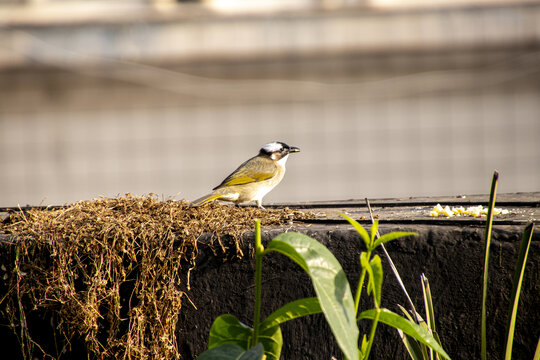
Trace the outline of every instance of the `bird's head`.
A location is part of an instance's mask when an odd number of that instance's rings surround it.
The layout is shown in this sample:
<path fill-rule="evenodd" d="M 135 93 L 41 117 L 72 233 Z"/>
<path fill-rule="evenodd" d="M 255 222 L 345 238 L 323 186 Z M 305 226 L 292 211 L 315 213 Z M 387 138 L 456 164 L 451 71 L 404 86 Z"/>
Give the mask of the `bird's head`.
<path fill-rule="evenodd" d="M 260 150 L 259 155 L 265 156 L 269 156 L 272 160 L 277 161 L 281 159 L 286 158 L 290 153 L 299 152 L 300 150 L 298 147 L 290 146 L 282 142 L 272 142 L 263 146 Z"/>

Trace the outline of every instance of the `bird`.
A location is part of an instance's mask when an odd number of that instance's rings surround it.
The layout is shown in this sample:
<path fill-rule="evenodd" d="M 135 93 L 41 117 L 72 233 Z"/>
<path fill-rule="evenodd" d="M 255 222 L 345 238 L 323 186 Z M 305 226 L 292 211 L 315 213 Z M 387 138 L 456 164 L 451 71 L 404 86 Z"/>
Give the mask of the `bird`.
<path fill-rule="evenodd" d="M 215 200 L 232 202 L 237 205 L 246 202 L 255 201 L 258 208 L 264 209 L 262 202 L 263 197 L 280 183 L 284 176 L 286 170 L 285 165 L 288 158 L 289 154 L 301 151 L 298 147 L 290 146 L 282 142 L 275 141 L 267 144 L 262 147 L 257 155 L 249 159 L 243 163 L 217 186 L 213 188 L 211 193 L 195 200 L 190 205 L 194 207 L 200 206 Z"/>

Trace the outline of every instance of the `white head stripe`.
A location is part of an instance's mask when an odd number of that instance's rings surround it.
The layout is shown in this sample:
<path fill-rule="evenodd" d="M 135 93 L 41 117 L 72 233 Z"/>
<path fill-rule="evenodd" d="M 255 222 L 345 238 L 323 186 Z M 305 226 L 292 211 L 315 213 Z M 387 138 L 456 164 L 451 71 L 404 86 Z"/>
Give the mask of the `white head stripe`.
<path fill-rule="evenodd" d="M 271 153 L 274 152 L 281 151 L 283 148 L 282 144 L 277 142 L 272 142 L 263 146 L 262 150 L 263 149 L 267 152 Z"/>

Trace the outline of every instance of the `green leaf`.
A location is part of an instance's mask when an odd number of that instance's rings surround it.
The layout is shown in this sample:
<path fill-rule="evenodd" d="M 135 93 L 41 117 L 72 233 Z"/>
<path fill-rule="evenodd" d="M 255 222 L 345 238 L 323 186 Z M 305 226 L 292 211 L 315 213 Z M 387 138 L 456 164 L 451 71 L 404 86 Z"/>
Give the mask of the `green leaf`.
<path fill-rule="evenodd" d="M 373 292 L 373 287 L 374 289 L 373 282 L 373 276 L 374 278 L 373 270 L 369 262 L 368 256 L 369 256 L 367 252 L 362 252 L 360 256 L 360 262 L 361 266 L 368 274 L 368 279 L 367 292 L 370 296 Z"/>
<path fill-rule="evenodd" d="M 407 318 L 412 322 L 414 322 L 413 316 L 402 306 L 398 304 L 399 305 L 397 305 Z"/>
<path fill-rule="evenodd" d="M 213 360 L 217 359 L 228 360 L 235 360 L 239 359 L 246 351 L 237 345 L 229 343 L 227 343 L 212 348 L 207 350 L 201 354 L 196 358 L 199 360 Z"/>
<path fill-rule="evenodd" d="M 381 260 L 379 256 L 375 255 L 370 262 L 370 266 L 372 270 L 372 274 L 373 278 L 372 283 L 375 305 L 378 309 L 381 305 L 382 288 L 383 276 L 383 270 Z"/>
<path fill-rule="evenodd" d="M 379 237 L 374 243 L 373 248 L 375 248 L 382 244 L 402 237 L 419 235 L 417 233 L 413 232 L 393 232 L 391 233 L 385 234 Z"/>
<path fill-rule="evenodd" d="M 375 307 L 379 308 L 381 303 L 381 294 L 383 277 L 383 273 L 381 260 L 379 256 L 377 255 L 374 256 L 371 261 L 368 261 L 368 255 L 366 252 L 362 252 L 360 256 L 360 263 L 362 268 L 366 270 L 369 276 L 367 289 L 369 294 L 373 294 L 374 304 L 375 302 Z"/>
<path fill-rule="evenodd" d="M 361 345 L 360 350 L 360 359 L 364 359 L 366 354 L 366 352 L 368 348 L 369 343 L 366 335 L 364 334 L 363 336 Z"/>
<path fill-rule="evenodd" d="M 433 304 L 431 292 L 428 279 L 423 273 L 421 276 L 421 280 L 424 297 L 424 301 L 426 312 L 426 327 L 428 330 L 437 341 L 438 343 L 442 345 L 440 338 L 436 330 L 435 318 L 435 314 Z M 433 358 L 433 350 L 430 349 L 430 358 Z M 437 353 L 437 359 L 441 359 Z"/>
<path fill-rule="evenodd" d="M 210 330 L 208 348 L 211 349 L 226 344 L 234 344 L 246 351 L 249 347 L 249 342 L 253 333 L 252 329 L 238 320 L 235 316 L 229 314 L 225 314 L 216 318 Z M 279 326 L 269 326 L 262 329 L 260 327 L 259 342 L 263 345 L 265 354 L 268 360 L 279 359 L 283 341 L 281 331 Z"/>
<path fill-rule="evenodd" d="M 487 360 L 487 306 L 488 280 L 489 258 L 491 241 L 493 217 L 493 209 L 495 205 L 499 174 L 496 170 L 493 175 L 490 193 L 490 197 L 488 207 L 484 240 L 485 245 L 484 252 L 484 266 L 483 273 L 482 294 L 481 317 L 481 347 L 480 356 L 481 360 Z"/>
<path fill-rule="evenodd" d="M 251 349 L 247 351 L 243 349 L 237 345 L 233 344 L 225 344 L 215 347 L 204 352 L 197 357 L 198 360 L 214 360 L 218 359 L 223 360 L 262 360 L 264 355 L 263 345 L 259 343 Z"/>
<path fill-rule="evenodd" d="M 420 352 L 420 359 L 429 359 L 426 345 L 419 343 L 414 339 L 405 334 L 399 329 L 397 329 L 409 353 L 413 359 L 416 359 Z M 413 317 L 414 316 L 402 306 L 398 304 L 398 306 L 407 318 L 411 323 L 416 323 Z M 422 328 L 427 330 L 427 325 L 426 323 L 419 314 L 411 310 L 415 315 L 417 320 Z M 440 340 L 436 338 L 436 339 L 440 345 Z M 412 351 L 415 354 L 411 354 Z"/>
<path fill-rule="evenodd" d="M 239 359 L 240 360 L 262 360 L 264 355 L 264 349 L 262 344 L 258 343 L 252 348 L 243 354 Z"/>
<path fill-rule="evenodd" d="M 236 344 L 246 351 L 249 347 L 249 341 L 252 335 L 252 329 L 238 320 L 234 315 L 224 314 L 215 319 L 210 330 L 208 346 L 209 349 L 224 344 L 229 343 Z"/>
<path fill-rule="evenodd" d="M 508 317 L 506 350 L 505 353 L 505 359 L 510 360 L 512 356 L 513 340 L 515 330 L 515 326 L 520 294 L 526 263 L 534 229 L 534 223 L 530 222 L 526 227 L 522 235 L 519 251 L 513 278 L 512 301 L 510 311 Z"/>
<path fill-rule="evenodd" d="M 304 316 L 323 312 L 322 311 L 319 301 L 315 296 L 310 298 L 305 298 L 294 301 L 287 304 L 275 311 L 266 318 L 261 324 L 261 329 L 274 326 L 279 325 L 287 321 Z"/>
<path fill-rule="evenodd" d="M 326 247 L 310 237 L 299 233 L 290 232 L 279 235 L 268 244 L 266 251 L 277 251 L 289 257 L 298 263 L 310 276 L 322 310 L 333 333 L 341 349 L 347 358 L 352 359 L 358 358 L 358 339 L 359 331 L 355 319 L 354 303 L 349 284 L 342 268 L 338 261 Z"/>
<path fill-rule="evenodd" d="M 410 356 L 413 360 L 425 360 L 429 359 L 426 352 L 425 357 L 420 346 L 417 341 L 405 334 L 402 330 L 398 329 L 399 336 L 400 336 Z"/>
<path fill-rule="evenodd" d="M 421 343 L 431 348 L 438 353 L 445 359 L 450 359 L 450 358 L 433 336 L 427 331 L 418 325 L 386 309 L 380 309 L 380 314 L 379 321 L 402 331 L 407 335 L 415 339 Z M 357 319 L 369 319 L 374 320 L 377 316 L 377 309 L 373 309 L 362 312 Z"/>
<path fill-rule="evenodd" d="M 540 337 L 537 343 L 537 345 L 534 356 L 533 355 L 533 360 L 540 360 Z"/>
<path fill-rule="evenodd" d="M 428 326 L 432 333 L 436 331 L 435 316 L 429 282 L 426 276 L 423 273 L 421 276 L 421 281 L 423 293 L 426 315 L 426 321 Z"/>
<path fill-rule="evenodd" d="M 370 239 L 371 249 L 375 249 L 374 243 L 377 235 L 378 227 L 379 222 L 378 219 L 374 219 L 372 225 L 370 229 Z"/>
<path fill-rule="evenodd" d="M 360 257 L 360 263 L 361 267 L 367 271 L 368 273 L 371 271 L 371 267 L 369 265 L 369 257 L 368 259 L 369 254 L 366 252 L 361 252 Z"/>
<path fill-rule="evenodd" d="M 276 326 L 268 327 L 263 328 L 259 327 L 260 331 L 258 337 L 264 348 L 264 352 L 266 356 L 266 360 L 279 360 L 283 342 L 282 333 L 280 328 L 277 324 Z"/>
<path fill-rule="evenodd" d="M 370 250 L 370 236 L 366 230 L 355 220 L 348 216 L 344 214 L 340 213 L 340 215 L 346 219 L 357 231 L 365 243 L 366 249 Z"/>

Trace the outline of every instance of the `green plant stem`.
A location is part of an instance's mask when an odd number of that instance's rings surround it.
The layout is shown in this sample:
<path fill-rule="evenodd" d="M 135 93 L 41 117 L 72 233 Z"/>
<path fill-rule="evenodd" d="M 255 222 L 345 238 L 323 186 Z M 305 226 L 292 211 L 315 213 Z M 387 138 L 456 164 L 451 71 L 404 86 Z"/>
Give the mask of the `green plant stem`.
<path fill-rule="evenodd" d="M 365 280 L 366 270 L 364 269 L 362 269 L 361 275 L 359 281 L 355 296 L 355 317 L 359 316 L 358 315 L 359 304 L 363 286 Z"/>
<path fill-rule="evenodd" d="M 355 317 L 359 316 L 358 315 L 359 304 L 364 283 L 366 274 L 366 269 L 362 267 L 362 270 L 357 289 L 355 295 Z M 369 260 L 371 256 L 371 250 L 367 248 L 367 258 L 369 262 Z"/>
<path fill-rule="evenodd" d="M 486 305 L 487 300 L 488 278 L 489 255 L 490 249 L 493 214 L 493 209 L 495 204 L 498 179 L 499 174 L 496 170 L 493 176 L 490 193 L 490 197 L 486 222 L 485 235 L 485 255 L 484 264 L 483 283 L 481 325 L 481 360 L 487 360 L 487 328 L 486 321 L 487 316 Z"/>
<path fill-rule="evenodd" d="M 364 359 L 368 359 L 374 338 L 376 330 L 379 320 L 381 312 L 380 308 L 376 308 L 377 314 L 374 320 L 373 319 L 372 326 L 370 332 L 369 339 L 365 354 L 364 355 Z"/>
<path fill-rule="evenodd" d="M 259 331 L 260 316 L 261 310 L 261 294 L 262 272 L 262 260 L 264 249 L 262 245 L 261 240 L 260 220 L 256 218 L 255 223 L 255 260 L 256 264 L 255 273 L 255 302 L 254 309 L 253 332 L 253 336 L 250 347 L 254 346 L 258 343 Z"/>

